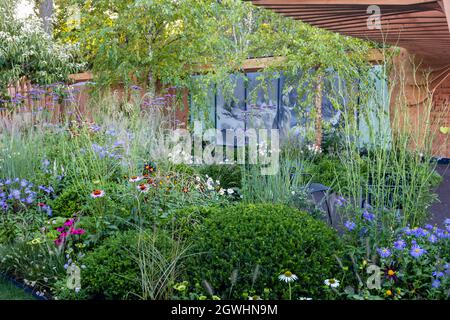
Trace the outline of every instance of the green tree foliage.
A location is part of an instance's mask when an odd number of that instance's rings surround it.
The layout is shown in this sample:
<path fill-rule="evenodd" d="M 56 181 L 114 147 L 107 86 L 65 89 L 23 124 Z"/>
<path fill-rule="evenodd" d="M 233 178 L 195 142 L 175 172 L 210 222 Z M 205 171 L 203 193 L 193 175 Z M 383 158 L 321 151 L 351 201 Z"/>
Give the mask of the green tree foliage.
<path fill-rule="evenodd" d="M 300 71 L 315 70 L 315 72 L 303 72 L 304 82 L 314 86 L 313 80 L 332 69 L 348 78 L 353 78 L 360 72 L 368 46 L 361 41 L 311 27 L 299 21 L 295 21 L 240 0 L 111 0 L 82 1 L 76 0 L 58 0 L 57 20 L 56 34 L 61 38 L 80 43 L 85 57 L 91 63 L 93 70 L 102 84 L 129 83 L 136 80 L 153 88 L 156 78 L 167 84 L 188 86 L 192 91 L 197 84 L 188 76 L 198 70 L 198 66 L 210 66 L 201 70 L 206 76 L 202 78 L 202 84 L 222 83 L 230 71 L 239 71 L 244 60 L 250 57 L 277 56 L 286 57 L 283 61 L 268 68 L 266 74 L 271 76 L 281 70 L 298 78 Z M 68 17 L 74 12 L 79 16 L 78 24 Z M 199 92 L 204 92 L 205 87 L 201 86 Z"/>
<path fill-rule="evenodd" d="M 36 17 L 31 17 L 25 20 L 17 19 L 14 14 L 16 3 L 15 1 L 0 0 L 0 90 L 6 90 L 7 86 L 25 76 L 34 84 L 49 84 L 58 81 L 62 81 L 66 79 L 68 74 L 76 71 L 82 68 L 82 64 L 77 63 L 75 60 L 72 46 L 56 42 L 43 31 L 41 21 Z"/>

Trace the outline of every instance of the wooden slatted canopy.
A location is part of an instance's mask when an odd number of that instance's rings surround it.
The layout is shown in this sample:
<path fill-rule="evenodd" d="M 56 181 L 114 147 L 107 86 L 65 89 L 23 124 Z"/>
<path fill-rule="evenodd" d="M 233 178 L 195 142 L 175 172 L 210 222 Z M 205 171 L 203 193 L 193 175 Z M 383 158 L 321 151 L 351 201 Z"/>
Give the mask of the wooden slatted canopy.
<path fill-rule="evenodd" d="M 312 25 L 350 36 L 366 39 L 402 47 L 421 58 L 429 66 L 444 65 L 450 65 L 450 0 L 393 0 L 389 1 L 369 0 L 251 0 L 254 5 L 261 6 L 291 18 L 301 20 Z M 373 12 L 368 11 L 369 5 L 377 5 L 380 9 L 380 15 L 381 29 L 369 29 L 367 23 Z"/>

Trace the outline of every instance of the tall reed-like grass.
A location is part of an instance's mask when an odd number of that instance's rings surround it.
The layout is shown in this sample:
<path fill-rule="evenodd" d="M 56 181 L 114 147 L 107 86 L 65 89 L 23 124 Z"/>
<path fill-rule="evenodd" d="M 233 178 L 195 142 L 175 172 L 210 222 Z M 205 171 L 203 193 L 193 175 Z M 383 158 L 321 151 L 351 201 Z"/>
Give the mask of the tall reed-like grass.
<path fill-rule="evenodd" d="M 377 219 L 385 230 L 407 225 L 416 226 L 422 223 L 429 217 L 428 209 L 435 198 L 431 188 L 436 178 L 436 159 L 432 156 L 441 150 L 432 149 L 440 119 L 432 119 L 431 114 L 433 107 L 432 91 L 425 85 L 429 82 L 425 73 L 420 75 L 424 79 L 423 83 L 418 83 L 416 77 L 414 83 L 407 83 L 403 69 L 390 69 L 389 63 L 385 62 L 371 79 L 371 85 L 359 86 L 358 100 L 348 98 L 345 106 L 334 99 L 334 106 L 342 111 L 343 121 L 341 129 L 341 148 L 339 152 L 345 183 L 337 183 L 336 191 L 347 196 L 354 208 L 368 207 L 376 213 Z M 413 105 L 407 103 L 414 97 L 408 96 L 419 92 L 425 96 L 420 104 Z M 340 94 L 348 97 L 352 93 L 344 90 Z M 414 74 L 419 76 L 420 70 L 414 70 Z"/>

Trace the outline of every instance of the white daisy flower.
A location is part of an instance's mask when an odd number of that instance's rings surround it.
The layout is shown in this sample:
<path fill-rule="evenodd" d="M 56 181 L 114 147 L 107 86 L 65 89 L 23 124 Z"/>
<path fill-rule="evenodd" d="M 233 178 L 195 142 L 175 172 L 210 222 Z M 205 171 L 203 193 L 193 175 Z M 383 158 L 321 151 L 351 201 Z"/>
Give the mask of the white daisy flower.
<path fill-rule="evenodd" d="M 331 287 L 331 288 L 335 288 L 339 287 L 340 283 L 340 281 L 336 279 L 332 278 L 330 279 L 326 279 L 324 282 L 325 285 Z"/>
<path fill-rule="evenodd" d="M 234 190 L 232 188 L 228 188 L 227 191 L 228 194 L 230 195 L 234 193 Z"/>
<path fill-rule="evenodd" d="M 298 277 L 296 275 L 289 271 L 286 271 L 286 272 L 282 274 L 278 277 L 280 281 L 285 281 L 287 283 L 292 282 L 298 280 Z"/>

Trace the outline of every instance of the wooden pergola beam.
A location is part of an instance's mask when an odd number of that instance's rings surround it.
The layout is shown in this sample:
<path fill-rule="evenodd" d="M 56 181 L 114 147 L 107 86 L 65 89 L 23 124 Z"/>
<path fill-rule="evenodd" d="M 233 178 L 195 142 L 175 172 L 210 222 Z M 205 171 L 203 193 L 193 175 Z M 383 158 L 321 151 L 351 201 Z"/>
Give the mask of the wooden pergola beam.
<path fill-rule="evenodd" d="M 445 13 L 448 26 L 450 32 L 450 0 L 441 0 L 440 3 L 440 4 L 442 8 L 444 13 Z"/>
<path fill-rule="evenodd" d="M 432 65 L 450 65 L 450 0 L 394 0 L 390 1 L 372 0 L 252 0 L 253 4 L 264 7 L 287 17 L 300 20 L 311 25 L 322 28 L 345 35 L 403 47 L 418 55 Z M 366 11 L 370 5 L 377 5 L 381 9 L 379 18 L 381 29 L 370 28 L 367 24 L 372 14 Z"/>
<path fill-rule="evenodd" d="M 296 5 L 300 4 L 303 5 L 307 4 L 316 5 L 372 5 L 379 3 L 382 4 L 391 5 L 409 5 L 432 2 L 429 0 L 395 0 L 383 1 L 386 3 L 380 3 L 382 1 L 370 0 L 251 0 L 256 5 L 261 5 L 265 6 L 274 5 L 280 5 L 281 3 L 284 5 Z"/>

